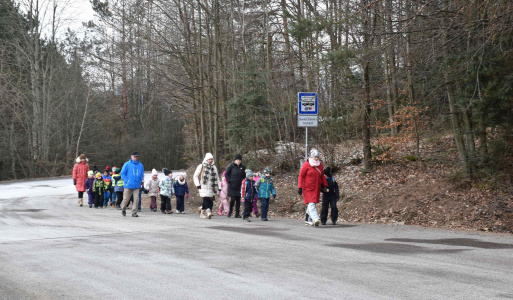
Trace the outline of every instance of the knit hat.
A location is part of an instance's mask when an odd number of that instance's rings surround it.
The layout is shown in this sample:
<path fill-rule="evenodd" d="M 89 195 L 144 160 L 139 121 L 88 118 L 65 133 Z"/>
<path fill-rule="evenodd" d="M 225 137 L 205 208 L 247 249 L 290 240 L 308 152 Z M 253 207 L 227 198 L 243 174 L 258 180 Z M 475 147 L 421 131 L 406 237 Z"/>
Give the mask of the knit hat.
<path fill-rule="evenodd" d="M 91 170 L 90 169 L 87 173 L 88 176 L 94 175 L 94 172 Z"/>
<path fill-rule="evenodd" d="M 156 169 L 152 169 L 152 177 L 154 175 L 158 175 L 158 171 L 157 173 Z"/>
<path fill-rule="evenodd" d="M 105 173 L 105 172 L 109 173 L 109 169 L 106 169 L 102 172 Z"/>
<path fill-rule="evenodd" d="M 162 170 L 165 175 L 166 176 L 167 176 L 172 173 L 169 169 L 165 168 L 162 169 Z"/>
<path fill-rule="evenodd" d="M 253 172 L 252 171 L 248 169 L 247 171 L 246 169 L 246 178 L 249 179 L 249 178 L 254 176 Z"/>
<path fill-rule="evenodd" d="M 213 155 L 210 153 L 206 153 L 204 160 L 205 163 L 208 159 L 214 159 Z M 214 163 L 215 162 L 211 163 L 214 164 Z"/>
<path fill-rule="evenodd" d="M 136 151 L 132 153 L 131 156 L 138 157 L 139 157 L 139 153 Z"/>
<path fill-rule="evenodd" d="M 264 172 L 264 175 L 268 173 L 271 173 L 271 169 L 268 167 L 265 168 L 263 174 Z"/>
<path fill-rule="evenodd" d="M 102 174 L 98 172 L 97 174 L 96 172 L 96 178 L 99 178 L 97 179 L 102 178 Z"/>
<path fill-rule="evenodd" d="M 332 177 L 332 175 L 330 167 L 328 167 L 324 169 L 324 174 L 328 177 Z"/>
<path fill-rule="evenodd" d="M 238 160 L 236 159 L 242 160 L 242 155 L 240 154 L 236 154 L 234 160 Z"/>
<path fill-rule="evenodd" d="M 110 166 L 106 166 L 105 170 L 106 169 L 108 171 L 110 171 Z"/>
<path fill-rule="evenodd" d="M 320 157 L 320 154 L 318 150 L 316 149 L 312 149 L 310 153 L 310 157 Z"/>
<path fill-rule="evenodd" d="M 121 168 L 116 168 L 118 167 L 114 168 L 114 172 L 115 174 L 119 174 L 121 172 Z"/>

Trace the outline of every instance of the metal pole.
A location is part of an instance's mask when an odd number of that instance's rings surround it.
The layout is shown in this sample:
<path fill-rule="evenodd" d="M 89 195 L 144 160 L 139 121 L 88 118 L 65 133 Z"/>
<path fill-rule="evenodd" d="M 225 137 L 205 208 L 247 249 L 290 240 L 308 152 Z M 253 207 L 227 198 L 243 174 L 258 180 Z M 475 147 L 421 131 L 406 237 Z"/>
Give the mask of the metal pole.
<path fill-rule="evenodd" d="M 305 137 L 305 162 L 308 158 L 308 127 L 305 127 L 306 132 Z"/>

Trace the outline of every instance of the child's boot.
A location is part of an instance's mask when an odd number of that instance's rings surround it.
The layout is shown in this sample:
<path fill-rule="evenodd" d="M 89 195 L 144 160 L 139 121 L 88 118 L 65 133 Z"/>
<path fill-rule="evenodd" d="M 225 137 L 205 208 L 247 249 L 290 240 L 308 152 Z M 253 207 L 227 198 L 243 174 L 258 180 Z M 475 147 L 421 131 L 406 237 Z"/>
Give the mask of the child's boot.
<path fill-rule="evenodd" d="M 222 210 L 220 209 L 219 208 L 218 215 L 220 216 L 224 215 L 223 214 Z"/>
<path fill-rule="evenodd" d="M 203 219 L 207 218 L 206 215 L 206 210 L 200 210 L 200 218 Z"/>
<path fill-rule="evenodd" d="M 211 219 L 213 215 L 211 209 L 207 209 L 206 213 L 207 211 L 207 218 L 210 219 Z"/>

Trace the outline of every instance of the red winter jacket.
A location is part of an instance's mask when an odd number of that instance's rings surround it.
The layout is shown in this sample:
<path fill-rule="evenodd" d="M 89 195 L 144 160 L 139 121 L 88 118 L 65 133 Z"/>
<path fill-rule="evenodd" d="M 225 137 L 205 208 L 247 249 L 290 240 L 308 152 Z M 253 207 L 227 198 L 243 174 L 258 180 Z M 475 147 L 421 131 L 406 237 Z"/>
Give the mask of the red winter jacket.
<path fill-rule="evenodd" d="M 324 175 L 323 167 L 322 163 L 317 167 L 312 167 L 307 160 L 303 165 L 300 171 L 298 179 L 298 187 L 302 189 L 303 194 L 304 204 L 313 203 L 319 203 L 321 188 L 321 186 L 329 186 Z"/>
<path fill-rule="evenodd" d="M 79 162 L 81 163 L 76 163 L 73 170 L 73 179 L 76 180 L 76 190 L 79 192 L 85 192 L 85 182 L 88 176 L 87 173 L 90 169 L 89 170 L 89 165 L 84 161 Z"/>

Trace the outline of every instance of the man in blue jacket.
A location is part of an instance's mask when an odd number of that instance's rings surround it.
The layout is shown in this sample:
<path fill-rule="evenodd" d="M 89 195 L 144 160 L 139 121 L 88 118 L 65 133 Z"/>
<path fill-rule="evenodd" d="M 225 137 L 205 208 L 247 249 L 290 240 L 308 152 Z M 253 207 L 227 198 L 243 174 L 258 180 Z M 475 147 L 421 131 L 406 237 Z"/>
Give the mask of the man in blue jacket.
<path fill-rule="evenodd" d="M 131 155 L 131 159 L 124 164 L 121 171 L 121 176 L 124 182 L 124 190 L 122 206 L 122 215 L 126 217 L 126 208 L 129 202 L 132 195 L 134 195 L 134 199 L 139 195 L 139 190 L 142 182 L 144 178 L 144 169 L 143 165 L 139 160 L 139 153 L 134 151 Z M 137 206 L 135 202 L 132 206 L 132 217 L 138 217 L 137 212 Z"/>

